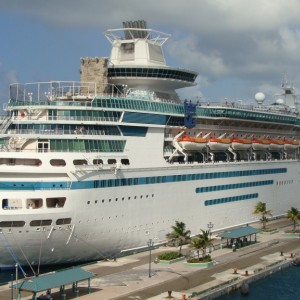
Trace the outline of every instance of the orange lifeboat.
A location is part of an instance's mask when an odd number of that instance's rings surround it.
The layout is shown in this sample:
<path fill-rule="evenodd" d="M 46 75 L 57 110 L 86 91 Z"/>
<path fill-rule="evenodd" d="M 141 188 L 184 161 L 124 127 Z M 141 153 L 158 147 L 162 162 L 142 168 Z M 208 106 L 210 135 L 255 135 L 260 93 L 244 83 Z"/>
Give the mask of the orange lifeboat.
<path fill-rule="evenodd" d="M 231 145 L 232 140 L 228 138 L 222 138 L 210 137 L 208 144 L 211 150 L 217 151 L 219 150 L 223 150 L 223 151 L 228 149 Z"/>
<path fill-rule="evenodd" d="M 295 140 L 286 140 L 282 141 L 284 142 L 284 150 L 288 151 L 295 150 L 299 147 L 299 141 Z"/>
<path fill-rule="evenodd" d="M 252 142 L 252 146 L 253 150 L 267 150 L 269 149 L 270 141 L 265 139 L 253 139 Z"/>
<path fill-rule="evenodd" d="M 250 139 L 242 139 L 234 138 L 233 137 L 231 146 L 233 150 L 247 150 L 251 148 L 252 144 L 252 140 Z"/>
<path fill-rule="evenodd" d="M 269 150 L 282 150 L 284 147 L 284 141 L 282 140 L 277 140 L 269 139 L 270 143 L 269 148 Z"/>
<path fill-rule="evenodd" d="M 178 143 L 184 150 L 191 151 L 198 151 L 202 150 L 206 147 L 208 140 L 205 138 L 195 137 L 191 137 L 187 135 L 183 136 L 178 139 Z"/>

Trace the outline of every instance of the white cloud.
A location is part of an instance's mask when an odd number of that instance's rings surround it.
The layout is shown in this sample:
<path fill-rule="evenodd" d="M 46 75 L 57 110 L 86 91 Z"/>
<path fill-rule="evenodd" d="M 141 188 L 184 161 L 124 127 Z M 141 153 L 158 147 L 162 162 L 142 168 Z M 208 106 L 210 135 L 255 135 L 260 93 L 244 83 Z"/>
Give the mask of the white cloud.
<path fill-rule="evenodd" d="M 296 81 L 300 81 L 298 73 L 300 41 L 300 0 L 294 0 L 191 0 L 187 1 L 177 0 L 151 1 L 129 0 L 125 1 L 111 0 L 66 0 L 62 1 L 58 0 L 46 1 L 34 0 L 20 1 L 2 0 L 0 4 L 1 11 L 9 13 L 27 15 L 39 22 L 55 28 L 66 27 L 74 28 L 91 27 L 99 28 L 99 32 L 111 27 L 121 27 L 121 22 L 127 20 L 146 19 L 150 28 L 173 33 L 173 37 L 165 47 L 171 57 L 179 66 L 195 70 L 199 73 L 200 86 L 206 86 L 224 78 L 238 78 L 253 86 L 248 88 L 254 90 L 254 85 L 259 86 L 258 82 L 265 82 L 265 87 L 274 85 L 279 82 L 282 74 L 287 73 Z M 200 93 L 199 88 L 193 88 L 192 93 Z"/>
<path fill-rule="evenodd" d="M 201 49 L 198 44 L 194 36 L 189 36 L 182 40 L 177 40 L 171 43 L 170 47 L 168 49 L 169 53 L 181 59 L 181 63 L 192 68 L 199 67 L 200 71 L 202 70 L 206 70 L 205 73 L 214 77 L 226 75 L 228 72 L 226 65 L 224 63 L 222 55 L 218 49 L 212 49 L 211 51 L 207 51 L 207 49 Z"/>
<path fill-rule="evenodd" d="M 125 1 L 115 0 L 91 0 L 87 1 L 83 0 L 66 0 L 62 1 L 58 0 L 46 1 L 34 0 L 20 1 L 2 0 L 0 4 L 1 9 L 29 14 L 42 20 L 54 23 L 67 24 L 75 26 L 102 24 L 117 24 L 124 19 L 138 19 L 143 18 L 161 23 L 176 25 L 177 23 L 181 27 L 189 28 L 193 31 L 208 32 L 224 30 L 242 31 L 249 30 L 270 30 L 275 27 L 288 23 L 299 23 L 300 2 L 296 0 L 283 1 L 279 0 L 193 0 L 186 1 L 176 0 L 166 0 L 162 1 L 154 0 L 148 2 L 137 0 L 129 0 Z"/>

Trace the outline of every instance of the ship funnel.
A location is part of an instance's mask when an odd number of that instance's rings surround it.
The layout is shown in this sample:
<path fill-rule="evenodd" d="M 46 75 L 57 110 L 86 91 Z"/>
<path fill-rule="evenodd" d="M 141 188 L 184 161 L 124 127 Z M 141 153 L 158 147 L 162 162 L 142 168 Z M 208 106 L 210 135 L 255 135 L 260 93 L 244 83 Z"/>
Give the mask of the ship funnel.
<path fill-rule="evenodd" d="M 134 39 L 143 39 L 147 38 L 148 34 L 147 28 L 147 24 L 145 20 L 140 20 L 136 21 L 127 21 L 123 22 L 124 33 L 125 39 L 129 39 L 127 40 Z M 131 31 L 130 28 L 135 29 L 134 31 Z M 137 29 L 141 29 L 142 30 L 137 30 Z"/>

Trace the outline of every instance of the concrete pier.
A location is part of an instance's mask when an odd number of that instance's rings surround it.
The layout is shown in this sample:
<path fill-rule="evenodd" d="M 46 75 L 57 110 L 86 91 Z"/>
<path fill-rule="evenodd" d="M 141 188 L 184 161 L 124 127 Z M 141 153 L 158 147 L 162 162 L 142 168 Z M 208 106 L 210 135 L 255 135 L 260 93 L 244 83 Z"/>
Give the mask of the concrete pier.
<path fill-rule="evenodd" d="M 223 293 L 227 293 L 232 289 L 239 288 L 244 282 L 248 283 L 259 278 L 289 265 L 294 258 L 300 254 L 300 241 L 298 237 L 288 237 L 283 235 L 284 231 L 292 226 L 290 220 L 280 219 L 268 223 L 279 230 L 274 234 L 258 234 L 257 243 L 238 249 L 234 252 L 228 248 L 222 248 L 212 251 L 211 255 L 215 262 L 215 266 L 208 268 L 198 268 L 186 266 L 183 260 L 170 265 L 155 264 L 155 259 L 160 253 L 168 251 L 176 251 L 176 248 L 161 247 L 152 251 L 152 256 L 151 277 L 149 277 L 149 253 L 144 252 L 110 261 L 103 261 L 83 267 L 97 274 L 97 277 L 91 280 L 91 293 L 84 282 L 78 284 L 78 294 L 72 293 L 72 286 L 66 288 L 66 299 L 94 300 L 103 299 L 107 300 L 112 299 L 124 300 L 133 299 L 149 299 L 153 300 L 172 299 L 213 299 Z M 0 287 L 0 299 L 7 300 L 11 299 L 9 285 Z M 60 299 L 59 290 L 52 290 L 52 299 Z M 30 294 L 22 295 L 22 299 L 31 299 Z M 172 291 L 170 298 L 168 291 Z"/>

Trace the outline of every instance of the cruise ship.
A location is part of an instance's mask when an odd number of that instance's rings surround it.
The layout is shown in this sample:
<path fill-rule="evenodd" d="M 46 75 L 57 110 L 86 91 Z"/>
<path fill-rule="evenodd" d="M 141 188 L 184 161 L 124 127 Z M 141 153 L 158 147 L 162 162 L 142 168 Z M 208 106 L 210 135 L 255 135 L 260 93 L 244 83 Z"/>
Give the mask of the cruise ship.
<path fill-rule="evenodd" d="M 282 93 L 271 106 L 264 104 L 265 96 L 260 92 L 253 96 L 253 103 L 208 103 L 180 99 L 177 93 L 178 89 L 194 86 L 198 74 L 190 70 L 167 66 L 162 48 L 171 36 L 148 28 L 145 20 L 123 22 L 123 28 L 107 30 L 104 34 L 112 46 L 110 57 L 88 57 L 80 59 L 80 81 L 53 81 L 11 85 L 9 99 L 5 107 L 6 115 L 2 118 L 0 135 L 1 195 L 0 228 L 0 267 L 47 265 L 84 262 L 116 257 L 147 248 L 150 240 L 156 245 L 164 244 L 168 233 L 177 220 L 185 223 L 194 236 L 209 225 L 212 231 L 259 221 L 253 210 L 258 201 L 264 201 L 275 217 L 284 215 L 292 206 L 299 207 L 299 155 L 300 121 L 293 84 L 286 77 L 282 82 Z"/>

